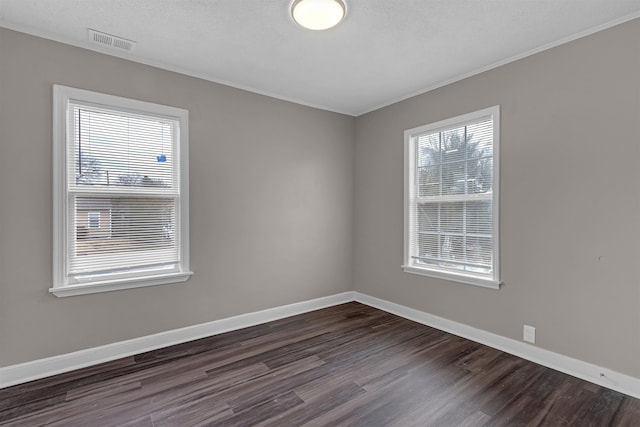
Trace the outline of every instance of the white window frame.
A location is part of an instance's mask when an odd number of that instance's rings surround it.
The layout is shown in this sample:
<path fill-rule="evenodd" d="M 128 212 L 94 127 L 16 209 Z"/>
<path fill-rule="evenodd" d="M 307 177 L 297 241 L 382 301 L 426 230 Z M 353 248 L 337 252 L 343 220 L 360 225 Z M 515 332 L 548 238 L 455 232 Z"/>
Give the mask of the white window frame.
<path fill-rule="evenodd" d="M 403 271 L 410 273 L 494 289 L 499 289 L 501 284 L 499 262 L 500 255 L 499 246 L 499 169 L 500 165 L 499 154 L 500 107 L 499 105 L 411 129 L 404 131 L 404 242 Z M 415 141 L 417 136 L 430 132 L 437 132 L 463 126 L 486 116 L 491 116 L 493 120 L 493 180 L 492 209 L 493 253 L 493 278 L 481 277 L 465 271 L 454 271 L 450 269 L 441 269 L 436 266 L 427 266 L 417 264 L 411 253 L 411 238 L 410 234 L 412 229 L 411 204 L 411 199 L 415 181 Z"/>
<path fill-rule="evenodd" d="M 189 269 L 189 226 L 188 115 L 188 111 L 183 109 L 110 95 L 54 84 L 53 89 L 53 287 L 48 290 L 58 297 L 62 297 L 173 283 L 184 282 L 193 274 Z M 69 195 L 67 189 L 67 154 L 69 129 L 68 110 L 70 100 L 104 106 L 108 108 L 147 115 L 162 116 L 177 120 L 180 128 L 178 140 L 180 180 L 179 196 L 176 208 L 176 224 L 180 229 L 180 237 L 178 241 L 179 261 L 176 268 L 168 272 L 142 268 L 126 275 L 118 275 L 114 278 L 108 279 L 103 275 L 95 280 L 78 283 L 69 280 L 67 273 L 67 257 L 69 245 L 67 229 L 68 215 L 74 215 L 70 212 Z"/>

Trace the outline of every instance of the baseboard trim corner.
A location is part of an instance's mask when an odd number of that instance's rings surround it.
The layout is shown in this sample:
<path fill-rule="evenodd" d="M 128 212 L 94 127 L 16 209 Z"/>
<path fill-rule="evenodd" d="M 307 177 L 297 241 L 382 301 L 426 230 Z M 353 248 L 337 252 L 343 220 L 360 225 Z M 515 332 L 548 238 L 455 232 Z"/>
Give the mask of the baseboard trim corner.
<path fill-rule="evenodd" d="M 446 332 L 486 345 L 558 371 L 625 394 L 640 399 L 640 379 L 538 347 L 463 324 L 388 301 L 357 292 L 354 293 L 355 301 Z"/>
<path fill-rule="evenodd" d="M 354 301 L 354 291 L 350 291 L 342 293 L 235 316 L 214 321 L 159 333 L 78 351 L 0 368 L 0 389 L 70 371 L 107 362 L 161 348 L 260 324 L 344 303 Z"/>

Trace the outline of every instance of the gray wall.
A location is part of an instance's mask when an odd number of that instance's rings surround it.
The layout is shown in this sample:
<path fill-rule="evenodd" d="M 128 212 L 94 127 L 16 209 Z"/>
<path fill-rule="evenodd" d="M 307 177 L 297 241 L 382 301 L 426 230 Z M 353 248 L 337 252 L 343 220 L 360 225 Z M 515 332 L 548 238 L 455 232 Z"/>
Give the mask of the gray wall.
<path fill-rule="evenodd" d="M 321 111 L 34 37 L 0 28 L 0 353 L 0 367 L 277 306 L 352 290 L 354 118 Z M 51 181 L 52 87 L 55 83 L 189 109 L 190 117 L 190 206 L 192 279 L 183 283 L 59 299 L 48 293 L 52 272 L 52 200 Z"/>
<path fill-rule="evenodd" d="M 368 114 L 356 119 L 355 290 L 511 338 L 521 340 L 523 323 L 536 326 L 538 346 L 640 378 L 640 282 L 637 269 L 640 252 L 640 168 L 638 164 L 640 146 L 640 20 L 636 20 L 498 68 Z M 497 104 L 501 104 L 501 263 L 504 288 L 496 291 L 401 272 L 403 241 L 403 130 Z"/>

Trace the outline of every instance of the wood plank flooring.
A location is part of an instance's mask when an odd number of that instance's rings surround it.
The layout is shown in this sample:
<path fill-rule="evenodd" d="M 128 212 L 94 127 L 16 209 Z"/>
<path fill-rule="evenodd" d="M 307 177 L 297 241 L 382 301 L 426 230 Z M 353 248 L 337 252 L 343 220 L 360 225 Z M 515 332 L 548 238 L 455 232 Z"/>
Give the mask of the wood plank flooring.
<path fill-rule="evenodd" d="M 477 343 L 421 325 L 358 303 L 349 303 L 151 352 L 0 390 L 0 426 L 15 426 L 317 426 L 640 426 L 640 400 L 586 382 Z"/>

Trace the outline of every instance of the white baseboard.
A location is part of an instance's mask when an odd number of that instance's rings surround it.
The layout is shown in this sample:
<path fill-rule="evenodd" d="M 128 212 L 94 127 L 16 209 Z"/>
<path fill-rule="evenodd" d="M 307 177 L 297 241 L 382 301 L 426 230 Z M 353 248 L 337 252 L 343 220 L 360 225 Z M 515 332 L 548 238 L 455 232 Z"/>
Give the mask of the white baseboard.
<path fill-rule="evenodd" d="M 0 368 L 0 388 L 6 387 L 70 371 L 165 347 L 248 327 L 287 317 L 352 301 L 354 300 L 354 292 L 350 291 L 343 293 L 236 316 L 178 329 L 65 354 Z"/>
<path fill-rule="evenodd" d="M 636 398 L 640 398 L 640 379 L 623 374 L 528 344 L 391 302 L 356 292 L 350 291 L 339 294 L 250 313 L 174 330 L 61 355 L 0 368 L 0 388 L 7 387 L 50 376 L 189 341 L 219 334 L 352 301 L 356 301 L 417 322 L 503 351 L 590 382 L 612 389 Z"/>
<path fill-rule="evenodd" d="M 547 350 L 535 346 L 530 344 L 495 334 L 411 308 L 356 292 L 354 300 L 359 302 L 402 317 L 497 349 L 567 374 L 625 394 L 640 399 L 640 379 Z"/>

